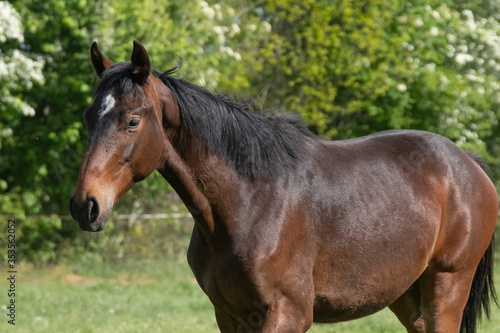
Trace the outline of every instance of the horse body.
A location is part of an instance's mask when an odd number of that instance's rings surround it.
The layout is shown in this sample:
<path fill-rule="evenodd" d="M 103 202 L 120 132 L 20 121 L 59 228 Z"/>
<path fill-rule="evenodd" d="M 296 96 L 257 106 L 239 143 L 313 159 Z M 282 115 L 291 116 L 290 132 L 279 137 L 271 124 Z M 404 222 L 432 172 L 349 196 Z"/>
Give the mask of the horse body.
<path fill-rule="evenodd" d="M 491 266 L 486 260 L 492 256 L 490 245 L 498 213 L 498 198 L 494 186 L 476 161 L 450 141 L 436 134 L 418 131 L 388 131 L 356 139 L 332 142 L 323 141 L 311 135 L 290 120 L 264 117 L 240 111 L 229 101 L 211 96 L 191 85 L 181 86 L 173 79 L 150 72 L 146 50 L 136 42 L 131 65 L 114 66 L 120 85 L 106 69 L 112 65 L 94 45 L 91 53 L 95 71 L 104 78 L 95 102 L 86 115 L 92 134 L 103 119 L 99 107 L 115 93 L 113 106 L 130 134 L 122 134 L 121 144 L 116 138 L 92 139 L 71 204 L 72 212 L 82 228 L 96 231 L 103 228 L 112 206 L 98 203 L 115 202 L 135 182 L 157 169 L 172 186 L 192 213 L 195 223 L 188 254 L 188 261 L 199 284 L 214 305 L 217 321 L 222 332 L 305 332 L 313 322 L 335 322 L 359 318 L 389 306 L 409 332 L 457 332 L 465 327 L 474 332 L 478 309 L 474 302 L 492 293 Z M 124 90 L 128 83 L 131 79 L 138 91 L 136 98 L 117 96 L 114 86 Z M 139 128 L 124 109 L 145 109 Z M 111 159 L 117 159 L 113 180 L 88 174 L 105 175 Z M 190 109 L 190 102 L 213 113 L 209 115 Z M 144 123 L 148 124 L 149 134 L 134 136 Z M 101 148 L 95 142 L 115 142 L 113 147 L 103 144 Z M 469 297 L 471 285 L 479 296 Z M 146 145 L 154 154 L 147 155 L 142 148 Z M 105 106 L 110 120 L 114 113 Z M 463 311 L 469 302 L 474 309 Z"/>
<path fill-rule="evenodd" d="M 219 251 L 211 251 L 207 241 L 199 241 L 203 233 L 195 229 L 188 256 L 191 267 L 202 287 L 215 305 L 234 318 L 247 318 L 252 312 L 259 311 L 258 304 L 270 304 L 274 287 L 288 295 L 299 293 L 297 302 L 308 304 L 308 311 L 317 322 L 334 322 L 358 318 L 375 312 L 392 304 L 412 286 L 430 265 L 448 272 L 460 271 L 474 242 L 485 244 L 492 231 L 491 227 L 463 217 L 484 207 L 494 207 L 495 192 L 489 187 L 491 202 L 484 202 L 484 185 L 490 185 L 476 163 L 447 139 L 426 132 L 412 131 L 389 131 L 358 139 L 331 143 L 313 139 L 303 163 L 297 165 L 290 179 L 265 180 L 249 185 L 244 181 L 229 207 L 239 207 L 231 213 L 221 211 L 216 215 L 225 216 L 214 223 L 224 230 L 216 239 L 227 239 Z M 453 235 L 463 252 L 453 248 L 440 254 L 440 233 Z M 465 195 L 466 190 L 477 200 L 466 207 L 459 205 L 453 197 Z M 467 260 L 479 261 L 478 254 Z M 463 184 L 456 184 L 456 179 L 463 180 Z M 483 244 L 478 253 L 486 251 Z M 493 217 L 496 211 L 492 209 L 489 213 Z M 451 254 L 458 259 L 448 259 Z"/>

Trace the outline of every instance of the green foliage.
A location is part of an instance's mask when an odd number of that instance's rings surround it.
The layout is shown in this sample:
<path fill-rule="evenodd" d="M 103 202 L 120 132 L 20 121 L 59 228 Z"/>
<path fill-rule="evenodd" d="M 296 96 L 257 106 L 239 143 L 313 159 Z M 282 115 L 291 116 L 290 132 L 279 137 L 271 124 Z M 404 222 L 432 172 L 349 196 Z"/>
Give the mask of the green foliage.
<path fill-rule="evenodd" d="M 384 108 L 394 109 L 393 113 L 401 113 L 397 108 L 404 108 L 408 101 L 403 98 L 392 101 L 390 106 L 378 102 L 380 98 L 392 93 L 397 81 L 408 76 L 410 71 L 404 65 L 404 52 L 402 45 L 404 41 L 398 33 L 391 33 L 398 28 L 393 14 L 402 10 L 403 5 L 396 2 L 378 1 L 365 2 L 355 1 L 304 1 L 300 2 L 284 1 L 267 1 L 262 15 L 263 23 L 271 24 L 272 30 L 268 38 L 261 40 L 262 80 L 272 87 L 266 99 L 273 105 L 286 104 L 290 110 L 301 113 L 316 132 L 331 137 L 349 137 L 370 131 L 369 127 L 380 115 L 384 115 Z"/>

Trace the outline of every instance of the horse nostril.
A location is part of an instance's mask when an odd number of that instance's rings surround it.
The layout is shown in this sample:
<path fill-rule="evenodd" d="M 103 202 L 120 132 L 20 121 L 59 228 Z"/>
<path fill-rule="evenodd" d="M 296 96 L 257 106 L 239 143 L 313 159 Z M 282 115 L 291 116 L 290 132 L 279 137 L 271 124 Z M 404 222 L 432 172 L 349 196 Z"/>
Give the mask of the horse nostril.
<path fill-rule="evenodd" d="M 99 209 L 99 205 L 97 199 L 94 197 L 90 197 L 89 199 L 88 197 L 89 207 L 89 222 L 92 223 L 96 221 L 99 215 L 100 210 Z"/>

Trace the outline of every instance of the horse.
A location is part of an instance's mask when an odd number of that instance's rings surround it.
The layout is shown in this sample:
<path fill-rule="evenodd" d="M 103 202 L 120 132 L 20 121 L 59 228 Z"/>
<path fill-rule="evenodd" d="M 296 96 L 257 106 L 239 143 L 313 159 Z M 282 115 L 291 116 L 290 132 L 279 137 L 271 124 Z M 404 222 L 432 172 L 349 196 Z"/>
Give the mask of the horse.
<path fill-rule="evenodd" d="M 250 103 L 222 94 L 216 94 L 182 79 L 173 77 L 179 66 L 163 73 L 152 69 L 147 50 L 134 40 L 131 61 L 114 63 L 104 56 L 94 41 L 89 55 L 96 74 L 100 79 L 92 103 L 84 113 L 84 121 L 88 134 L 88 143 L 70 205 L 71 214 L 83 230 L 95 232 L 103 230 L 115 204 L 135 184 L 157 170 L 178 194 L 193 216 L 194 226 L 187 256 L 189 264 L 197 281 L 214 306 L 216 321 L 221 332 L 306 332 L 314 322 L 332 323 L 356 319 L 389 307 L 408 332 L 476 332 L 476 323 L 484 312 L 488 315 L 492 299 L 497 302 L 493 281 L 493 241 L 498 212 L 498 195 L 478 156 L 462 150 L 451 141 L 437 134 L 414 130 L 391 130 L 347 140 L 325 141 L 312 134 L 298 117 L 265 114 Z"/>

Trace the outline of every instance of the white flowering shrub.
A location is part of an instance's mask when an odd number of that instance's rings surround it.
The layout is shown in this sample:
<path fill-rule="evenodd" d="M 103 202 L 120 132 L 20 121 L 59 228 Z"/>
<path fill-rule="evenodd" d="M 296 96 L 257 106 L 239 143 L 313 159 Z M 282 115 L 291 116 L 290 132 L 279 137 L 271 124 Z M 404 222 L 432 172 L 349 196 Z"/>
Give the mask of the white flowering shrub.
<path fill-rule="evenodd" d="M 43 84 L 44 80 L 42 72 L 44 62 L 41 57 L 30 57 L 20 49 L 24 40 L 22 26 L 20 17 L 11 4 L 5 1 L 0 1 L 0 108 L 0 112 L 4 113 L 17 113 L 26 116 L 33 116 L 36 112 L 29 104 L 23 101 L 21 91 L 32 88 L 34 83 Z M 3 123 L 5 116 L 0 118 L 0 138 L 9 134 L 8 125 Z M 12 45 L 17 46 L 16 48 L 8 48 Z"/>
<path fill-rule="evenodd" d="M 0 43 L 5 43 L 9 39 L 13 39 L 22 42 L 24 41 L 21 22 L 19 15 L 9 2 L 5 1 L 0 1 Z"/>
<path fill-rule="evenodd" d="M 404 31 L 407 37 L 403 47 L 409 70 L 406 76 L 394 81 L 394 90 L 399 91 L 401 99 L 405 94 L 410 102 L 405 107 L 413 120 L 409 125 L 441 133 L 453 140 L 462 148 L 475 150 L 484 156 L 488 156 L 488 142 L 498 124 L 500 96 L 500 25 L 497 18 L 500 12 L 496 11 L 480 10 L 448 1 L 423 4 L 412 2 L 406 4 L 407 8 L 398 18 L 398 24 L 411 23 L 410 28 Z M 496 2 L 492 2 L 489 7 L 500 9 Z M 403 83 L 409 89 L 401 89 Z"/>

